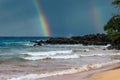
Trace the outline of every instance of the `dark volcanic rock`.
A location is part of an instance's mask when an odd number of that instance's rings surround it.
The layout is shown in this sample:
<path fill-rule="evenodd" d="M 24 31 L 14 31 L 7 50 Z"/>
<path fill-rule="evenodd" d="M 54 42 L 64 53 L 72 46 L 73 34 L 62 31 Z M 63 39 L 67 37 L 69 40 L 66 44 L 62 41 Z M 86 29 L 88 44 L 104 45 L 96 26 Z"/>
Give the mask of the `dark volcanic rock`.
<path fill-rule="evenodd" d="M 112 45 L 107 48 L 109 49 L 115 49 L 120 50 L 120 44 L 116 45 Z"/>
<path fill-rule="evenodd" d="M 63 37 L 59 38 L 50 38 L 49 40 L 45 41 L 39 41 L 35 42 L 36 45 L 47 44 L 77 44 L 90 45 L 105 45 L 110 44 L 111 41 L 108 39 L 107 38 L 105 34 L 95 34 L 97 35 L 93 34 L 89 34 L 91 35 L 79 36 L 75 36 L 68 38 L 61 38 Z"/>
<path fill-rule="evenodd" d="M 47 44 L 77 44 L 78 42 L 79 41 L 68 38 L 52 38 L 46 41 Z"/>
<path fill-rule="evenodd" d="M 35 41 L 33 46 L 41 46 L 43 42 L 44 43 L 45 42 L 41 40 L 42 41 Z"/>
<path fill-rule="evenodd" d="M 108 49 L 115 49 L 120 50 L 120 40 L 118 40 L 113 42 L 112 41 L 111 46 L 108 47 Z"/>

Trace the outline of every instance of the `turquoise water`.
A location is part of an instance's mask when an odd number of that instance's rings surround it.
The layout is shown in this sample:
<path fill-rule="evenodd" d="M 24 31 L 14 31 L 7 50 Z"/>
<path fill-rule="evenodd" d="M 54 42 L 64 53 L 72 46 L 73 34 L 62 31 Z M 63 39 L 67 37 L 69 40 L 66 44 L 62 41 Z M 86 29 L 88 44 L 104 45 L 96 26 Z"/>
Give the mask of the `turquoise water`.
<path fill-rule="evenodd" d="M 86 57 L 90 55 L 91 57 L 94 56 L 94 52 L 90 54 L 89 52 L 89 48 L 93 48 L 96 46 L 84 46 L 80 44 L 72 45 L 52 45 L 48 44 L 44 45 L 44 44 L 41 46 L 32 46 L 34 45 L 34 41 L 41 40 L 46 40 L 50 38 L 44 37 L 1 37 L 0 40 L 0 60 L 1 62 L 5 62 L 13 60 L 23 61 L 27 60 L 25 61 L 33 61 L 49 59 L 55 60 L 70 59 L 80 59 L 80 57 Z M 88 54 L 79 54 L 77 53 L 84 53 L 84 50 L 87 53 L 88 51 Z M 100 49 L 104 48 L 103 46 L 99 46 Z M 99 53 L 97 52 L 96 51 L 97 56 Z"/>
<path fill-rule="evenodd" d="M 0 37 L 0 59 L 1 61 L 11 59 L 17 59 L 18 58 L 19 59 L 23 56 L 25 56 L 18 53 L 20 53 L 31 49 L 31 50 L 34 49 L 39 48 L 39 46 L 35 47 L 32 45 L 34 45 L 34 41 L 41 40 L 46 40 L 50 38 L 44 37 Z"/>
<path fill-rule="evenodd" d="M 80 45 L 48 45 L 50 44 L 46 45 L 38 46 L 32 46 L 34 45 L 34 41 L 41 40 L 47 40 L 50 38 L 46 37 L 0 37 L 0 61 L 2 62 L 13 60 L 39 60 L 49 58 L 62 59 L 79 58 L 77 57 L 79 56 L 70 54 L 73 52 L 70 52 L 74 49 L 83 49 L 87 47 Z M 56 53 L 62 53 L 60 54 L 56 55 L 58 54 Z M 63 55 L 64 54 L 66 55 Z"/>

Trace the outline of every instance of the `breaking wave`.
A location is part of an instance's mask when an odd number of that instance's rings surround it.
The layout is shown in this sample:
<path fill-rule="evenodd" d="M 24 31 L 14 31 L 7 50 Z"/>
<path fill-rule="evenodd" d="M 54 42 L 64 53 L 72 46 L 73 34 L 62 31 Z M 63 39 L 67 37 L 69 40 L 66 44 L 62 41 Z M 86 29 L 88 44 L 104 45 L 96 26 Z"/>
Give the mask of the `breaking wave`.
<path fill-rule="evenodd" d="M 99 68 L 110 65 L 117 63 L 120 63 L 120 60 L 114 60 L 114 61 L 102 63 L 93 64 L 89 64 L 78 67 L 73 68 L 65 70 L 59 71 L 50 72 L 38 74 L 30 74 L 18 77 L 14 77 L 10 79 L 7 80 L 30 80 L 43 78 L 48 77 L 62 75 L 68 74 L 72 74 L 85 71 L 89 71 L 90 70 Z"/>
<path fill-rule="evenodd" d="M 52 59 L 68 59 L 79 58 L 79 56 L 75 54 L 73 55 L 62 55 L 50 56 L 43 56 L 45 57 L 37 56 L 25 57 L 22 59 L 29 60 L 39 60 Z"/>
<path fill-rule="evenodd" d="M 22 59 L 29 60 L 42 60 L 55 59 L 74 59 L 84 57 L 91 57 L 98 56 L 102 57 L 107 56 L 117 56 L 115 55 L 120 56 L 120 53 L 105 53 L 107 54 L 102 53 L 98 53 L 94 54 L 96 53 L 92 54 L 84 54 L 78 53 L 74 53 L 67 51 L 69 52 L 65 51 L 67 52 L 59 53 L 55 53 L 47 52 L 49 53 L 45 52 L 43 53 L 39 52 L 35 53 L 36 52 L 31 53 L 33 52 L 30 53 L 30 52 L 25 55 L 29 55 L 21 58 L 24 58 Z"/>
<path fill-rule="evenodd" d="M 30 52 L 22 53 L 20 54 L 29 55 L 27 57 L 23 57 L 23 59 L 28 60 L 36 60 L 49 59 L 67 59 L 78 58 L 80 57 L 76 54 L 72 54 L 72 50 L 64 50 L 62 51 L 55 51 L 41 52 Z"/>
<path fill-rule="evenodd" d="M 87 57 L 98 56 L 113 56 L 117 55 L 120 56 L 120 53 L 105 53 L 107 54 L 103 53 L 93 53 L 91 54 L 83 54 L 79 56 L 83 57 Z"/>
<path fill-rule="evenodd" d="M 71 54 L 72 52 L 72 50 L 65 50 L 63 51 L 51 51 L 39 52 L 28 52 L 22 53 L 20 54 L 24 54 L 32 56 L 51 56 L 59 54 Z"/>

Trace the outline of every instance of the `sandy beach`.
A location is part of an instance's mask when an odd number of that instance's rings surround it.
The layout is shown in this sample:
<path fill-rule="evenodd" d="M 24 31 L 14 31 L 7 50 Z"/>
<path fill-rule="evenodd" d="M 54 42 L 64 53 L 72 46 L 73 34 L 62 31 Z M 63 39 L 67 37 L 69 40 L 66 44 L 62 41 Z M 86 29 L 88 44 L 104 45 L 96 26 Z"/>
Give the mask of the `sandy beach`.
<path fill-rule="evenodd" d="M 120 80 L 120 68 L 117 69 L 108 71 L 96 74 L 93 76 L 85 80 Z"/>
<path fill-rule="evenodd" d="M 41 79 L 35 79 L 38 80 L 111 80 L 117 79 L 115 80 L 120 80 L 120 79 L 114 78 L 117 77 L 119 78 L 120 70 L 120 69 L 114 70 L 112 69 L 116 69 L 114 68 L 119 67 L 119 64 L 114 64 L 116 65 L 112 65 L 104 67 L 98 69 L 92 70 L 85 72 L 80 73 L 70 74 L 58 76 L 54 76 Z M 114 71 L 115 75 L 114 75 L 110 77 L 108 76 L 113 74 Z M 105 79 L 102 79 L 101 76 L 105 76 Z M 95 75 L 95 79 L 94 76 L 94 74 Z M 100 72 L 100 76 L 99 74 Z M 92 75 L 93 77 L 91 77 Z M 112 77 L 112 79 L 110 78 Z M 109 72 L 106 72 L 107 71 Z M 99 75 L 96 75 L 97 74 Z M 107 77 L 109 78 L 106 78 Z"/>

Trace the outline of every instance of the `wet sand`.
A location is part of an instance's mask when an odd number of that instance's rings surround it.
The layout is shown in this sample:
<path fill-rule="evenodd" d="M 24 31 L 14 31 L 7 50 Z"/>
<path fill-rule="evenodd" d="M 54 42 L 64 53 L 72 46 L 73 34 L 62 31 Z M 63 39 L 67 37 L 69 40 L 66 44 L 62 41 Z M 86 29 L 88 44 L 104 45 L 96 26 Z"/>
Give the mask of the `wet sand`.
<path fill-rule="evenodd" d="M 72 74 L 63 75 L 59 76 L 54 76 L 40 79 L 35 79 L 38 80 L 90 80 L 86 78 L 88 78 L 94 75 L 95 74 L 102 72 L 103 72 L 114 69 L 115 68 L 119 66 L 118 64 L 114 64 L 116 65 L 112 65 L 104 67 L 97 69 L 84 72 L 83 72 Z M 89 79 L 92 80 L 98 80 L 96 79 Z M 113 78 L 113 80 L 114 80 L 114 79 Z"/>
<path fill-rule="evenodd" d="M 120 80 L 120 68 L 117 69 L 108 71 L 97 74 L 96 74 L 93 76 L 85 80 Z"/>

